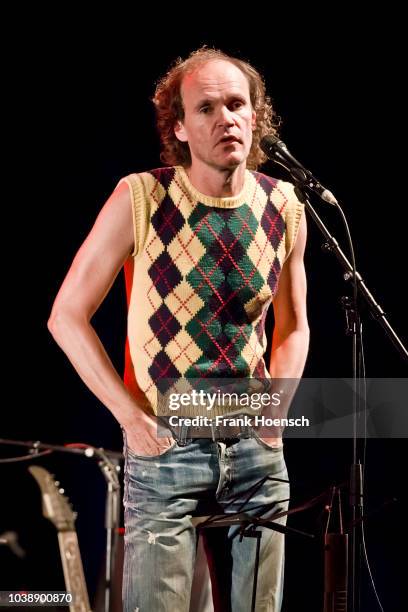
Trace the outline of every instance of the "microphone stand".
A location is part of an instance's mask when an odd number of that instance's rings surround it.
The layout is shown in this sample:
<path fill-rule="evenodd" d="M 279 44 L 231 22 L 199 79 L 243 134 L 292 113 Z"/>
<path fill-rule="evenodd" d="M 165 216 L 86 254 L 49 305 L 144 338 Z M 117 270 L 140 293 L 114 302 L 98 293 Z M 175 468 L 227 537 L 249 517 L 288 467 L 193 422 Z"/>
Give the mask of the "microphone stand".
<path fill-rule="evenodd" d="M 104 612 L 109 612 L 111 603 L 111 591 L 113 570 L 120 518 L 120 484 L 118 474 L 120 470 L 120 461 L 123 457 L 121 453 L 110 451 L 84 444 L 68 446 L 45 444 L 38 441 L 23 441 L 0 439 L 0 444 L 29 447 L 30 451 L 26 458 L 32 459 L 55 451 L 82 455 L 88 458 L 96 457 L 99 466 L 107 483 L 107 492 L 105 514 L 106 542 L 105 579 Z M 16 462 L 25 458 L 15 457 Z"/>
<path fill-rule="evenodd" d="M 352 347 L 353 355 L 353 460 L 350 472 L 350 480 L 349 501 L 352 511 L 352 522 L 353 528 L 350 534 L 351 548 L 350 561 L 351 566 L 350 579 L 351 601 L 351 612 L 355 612 L 357 599 L 356 578 L 357 556 L 361 543 L 354 526 L 361 524 L 363 504 L 363 488 L 362 465 L 357 455 L 357 359 L 361 352 L 361 323 L 357 300 L 343 297 L 342 301 L 346 316 L 346 334 L 353 337 Z M 351 281 L 355 296 L 362 296 L 372 316 L 381 324 L 392 343 L 404 358 L 408 359 L 408 353 L 407 349 L 389 323 L 381 306 L 377 303 L 365 284 L 361 276 L 352 266 L 340 247 L 337 241 L 331 234 L 311 204 L 305 191 L 308 184 L 300 180 L 295 168 L 293 173 L 290 168 L 286 168 L 291 173 L 295 186 L 295 192 L 299 200 L 304 203 L 306 208 L 324 237 L 325 241 L 323 245 L 324 250 L 334 253 L 344 270 L 343 277 L 345 281 Z"/>
<path fill-rule="evenodd" d="M 29 448 L 29 455 L 26 456 L 27 460 L 40 455 L 39 451 L 41 450 L 48 451 L 40 454 L 49 454 L 54 451 L 75 454 L 83 455 L 90 458 L 99 453 L 103 453 L 108 459 L 117 460 L 123 459 L 122 453 L 96 448 L 91 445 L 84 444 L 66 445 L 68 446 L 60 445 L 46 444 L 39 441 L 25 441 L 0 438 L 0 445 L 20 446 Z M 18 461 L 21 457 L 14 458 Z"/>
<path fill-rule="evenodd" d="M 107 491 L 105 517 L 106 539 L 105 579 L 105 585 L 104 608 L 105 612 L 110 612 L 112 577 L 114 573 L 115 552 L 117 547 L 119 522 L 120 520 L 120 485 L 118 477 L 118 472 L 120 469 L 117 459 L 110 460 L 106 457 L 98 461 L 104 476 L 107 483 Z"/>

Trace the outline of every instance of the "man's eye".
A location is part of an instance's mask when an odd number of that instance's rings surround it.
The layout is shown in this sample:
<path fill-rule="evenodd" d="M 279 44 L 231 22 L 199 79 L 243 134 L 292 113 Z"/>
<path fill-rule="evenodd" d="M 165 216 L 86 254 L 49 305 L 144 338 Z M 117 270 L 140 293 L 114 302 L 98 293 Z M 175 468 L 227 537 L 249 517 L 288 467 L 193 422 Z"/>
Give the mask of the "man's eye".
<path fill-rule="evenodd" d="M 204 106 L 200 108 L 200 112 L 206 114 L 211 110 L 209 106 Z"/>
<path fill-rule="evenodd" d="M 242 107 L 244 103 L 242 102 L 243 101 L 237 100 L 233 102 L 232 107 L 235 111 L 236 110 Z"/>

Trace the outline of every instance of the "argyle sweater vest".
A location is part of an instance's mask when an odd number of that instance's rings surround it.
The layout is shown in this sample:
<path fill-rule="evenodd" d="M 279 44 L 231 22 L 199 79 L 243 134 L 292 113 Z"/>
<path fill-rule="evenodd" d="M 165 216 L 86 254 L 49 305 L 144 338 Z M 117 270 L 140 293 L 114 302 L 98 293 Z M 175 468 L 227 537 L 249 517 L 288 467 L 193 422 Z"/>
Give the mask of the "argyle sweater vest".
<path fill-rule="evenodd" d="M 125 265 L 125 271 L 128 301 L 128 336 L 126 349 L 125 382 L 144 410 L 157 412 L 157 385 L 174 378 L 225 378 L 270 377 L 263 358 L 267 345 L 264 326 L 268 308 L 277 290 L 281 269 L 295 242 L 303 207 L 294 194 L 293 185 L 247 169 L 242 193 L 234 197 L 216 198 L 199 193 L 190 182 L 184 168 L 176 166 L 130 175 L 120 180 L 128 184 L 131 196 L 134 234 L 134 250 Z"/>

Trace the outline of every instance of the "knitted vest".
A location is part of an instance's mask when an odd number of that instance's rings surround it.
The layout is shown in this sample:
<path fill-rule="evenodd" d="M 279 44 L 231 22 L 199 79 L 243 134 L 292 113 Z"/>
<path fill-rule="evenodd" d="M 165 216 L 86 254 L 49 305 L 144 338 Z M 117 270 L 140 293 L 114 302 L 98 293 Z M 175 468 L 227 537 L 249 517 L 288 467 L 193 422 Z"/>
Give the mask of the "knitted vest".
<path fill-rule="evenodd" d="M 267 311 L 277 290 L 280 272 L 295 242 L 303 207 L 294 194 L 293 185 L 246 169 L 244 188 L 238 196 L 215 198 L 199 193 L 191 184 L 184 169 L 177 166 L 130 175 L 122 179 L 130 187 L 134 233 L 134 250 L 125 265 L 128 305 L 128 337 L 126 349 L 125 382 L 145 410 L 157 412 L 157 385 L 168 379 L 187 378 L 225 378 L 270 377 L 263 358 L 267 345 L 264 326 Z"/>

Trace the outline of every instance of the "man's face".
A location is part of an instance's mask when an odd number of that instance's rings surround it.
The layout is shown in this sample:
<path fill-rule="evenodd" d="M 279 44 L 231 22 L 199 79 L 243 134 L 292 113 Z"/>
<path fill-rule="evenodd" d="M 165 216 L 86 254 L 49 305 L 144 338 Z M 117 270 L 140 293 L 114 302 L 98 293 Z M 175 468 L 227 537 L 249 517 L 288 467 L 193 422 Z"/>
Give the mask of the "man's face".
<path fill-rule="evenodd" d="M 183 142 L 188 142 L 193 165 L 197 166 L 203 164 L 219 169 L 233 169 L 246 161 L 252 142 L 252 132 L 255 127 L 256 115 L 252 108 L 247 78 L 235 65 L 223 60 L 211 60 L 183 79 L 181 91 L 185 114 L 183 122 L 179 121 L 174 128 L 177 138 Z"/>

